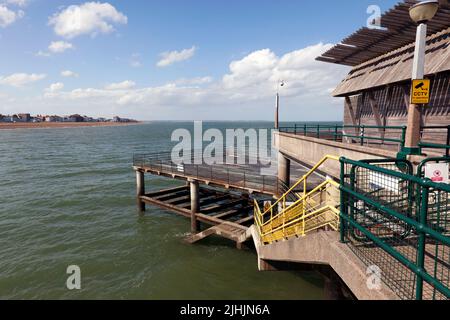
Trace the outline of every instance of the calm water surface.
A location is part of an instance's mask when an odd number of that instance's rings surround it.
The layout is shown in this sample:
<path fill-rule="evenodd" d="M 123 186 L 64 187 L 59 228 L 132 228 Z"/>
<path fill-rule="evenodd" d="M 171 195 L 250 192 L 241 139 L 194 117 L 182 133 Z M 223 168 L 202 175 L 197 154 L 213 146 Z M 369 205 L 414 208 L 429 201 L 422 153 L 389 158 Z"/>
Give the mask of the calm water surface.
<path fill-rule="evenodd" d="M 44 129 L 0 131 L 0 299 L 212 299 L 323 299 L 323 282 L 316 274 L 288 272 L 262 273 L 257 271 L 256 254 L 252 251 L 237 251 L 231 243 L 215 239 L 196 245 L 185 244 L 182 240 L 189 230 L 189 220 L 151 206 L 142 218 L 137 214 L 135 202 L 135 178 L 131 165 L 133 153 L 170 150 L 170 137 L 173 130 L 180 127 L 192 128 L 190 123 L 166 123 L 159 122 L 133 126 L 61 129 Z M 70 291 L 66 289 L 66 268 L 70 265 L 80 265 L 82 272 L 82 291 Z M 210 123 L 205 126 L 225 128 L 270 127 L 268 123 Z M 147 190 L 155 190 L 172 186 L 178 182 L 147 176 Z"/>

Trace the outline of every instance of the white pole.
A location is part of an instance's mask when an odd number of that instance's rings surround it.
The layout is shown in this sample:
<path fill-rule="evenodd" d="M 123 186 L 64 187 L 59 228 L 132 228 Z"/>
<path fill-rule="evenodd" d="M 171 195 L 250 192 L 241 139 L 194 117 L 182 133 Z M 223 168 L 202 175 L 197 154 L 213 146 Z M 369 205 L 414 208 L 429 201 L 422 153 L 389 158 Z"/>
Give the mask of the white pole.
<path fill-rule="evenodd" d="M 275 129 L 279 129 L 279 94 L 277 91 L 276 98 L 276 106 L 275 123 Z"/>
<path fill-rule="evenodd" d="M 408 116 L 406 138 L 405 145 L 408 150 L 409 148 L 409 153 L 416 154 L 420 151 L 418 145 L 420 141 L 421 123 L 421 111 L 419 105 L 410 104 L 408 111 Z M 427 26 L 425 23 L 421 23 L 417 28 L 415 50 L 412 74 L 412 80 L 423 79 L 425 71 L 425 56 L 426 46 Z"/>
<path fill-rule="evenodd" d="M 414 57 L 413 68 L 412 79 L 415 80 L 419 79 L 423 79 L 425 70 L 425 56 L 426 44 L 427 26 L 425 23 L 421 23 L 417 28 L 416 39 L 415 52 Z"/>

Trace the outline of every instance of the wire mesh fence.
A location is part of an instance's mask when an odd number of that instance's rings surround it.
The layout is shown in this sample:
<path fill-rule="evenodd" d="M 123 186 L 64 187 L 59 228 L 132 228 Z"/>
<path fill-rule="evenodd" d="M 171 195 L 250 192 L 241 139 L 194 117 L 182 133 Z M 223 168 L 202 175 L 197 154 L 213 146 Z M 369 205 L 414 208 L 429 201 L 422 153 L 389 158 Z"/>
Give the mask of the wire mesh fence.
<path fill-rule="evenodd" d="M 341 240 L 347 243 L 355 254 L 368 266 L 376 266 L 381 272 L 381 278 L 401 299 L 448 299 L 450 295 L 449 265 L 450 261 L 449 214 L 449 201 L 450 187 L 445 184 L 437 184 L 414 176 L 412 166 L 409 162 L 400 160 L 381 160 L 360 162 L 342 159 L 341 206 Z"/>

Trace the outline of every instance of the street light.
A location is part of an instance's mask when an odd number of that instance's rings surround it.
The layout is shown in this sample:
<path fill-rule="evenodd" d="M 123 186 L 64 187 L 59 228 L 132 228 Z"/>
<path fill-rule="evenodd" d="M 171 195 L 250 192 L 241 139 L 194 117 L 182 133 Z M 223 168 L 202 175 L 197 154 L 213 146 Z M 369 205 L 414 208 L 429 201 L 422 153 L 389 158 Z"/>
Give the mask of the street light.
<path fill-rule="evenodd" d="M 436 0 L 432 0 L 434 1 L 423 1 L 411 7 L 409 12 L 412 20 L 417 23 L 425 23 L 433 18 L 437 12 L 439 7 L 439 2 Z"/>
<path fill-rule="evenodd" d="M 277 85 L 277 87 L 276 92 L 277 90 L 276 97 L 276 102 L 275 119 L 275 129 L 279 129 L 279 114 L 280 98 L 279 94 L 280 88 L 284 86 L 285 84 L 286 83 L 282 80 L 280 80 Z"/>
<path fill-rule="evenodd" d="M 436 0 L 430 1 L 423 1 L 412 6 L 409 11 L 411 19 L 418 24 L 417 29 L 412 75 L 412 80 L 424 79 L 425 70 L 425 54 L 426 50 L 427 22 L 433 18 L 439 9 L 439 2 Z M 419 105 L 413 104 L 411 103 L 408 110 L 408 124 L 405 145 L 406 153 L 411 154 L 416 154 L 420 153 L 420 149 L 418 145 L 420 141 L 421 121 L 421 111 Z"/>

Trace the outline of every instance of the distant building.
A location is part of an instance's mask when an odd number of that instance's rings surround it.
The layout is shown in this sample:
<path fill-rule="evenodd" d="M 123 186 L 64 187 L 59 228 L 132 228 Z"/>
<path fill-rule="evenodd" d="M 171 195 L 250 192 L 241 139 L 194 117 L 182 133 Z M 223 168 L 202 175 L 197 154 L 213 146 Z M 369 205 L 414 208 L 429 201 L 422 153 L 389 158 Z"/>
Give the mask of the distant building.
<path fill-rule="evenodd" d="M 78 114 L 73 115 L 69 116 L 70 122 L 84 122 L 84 117 L 83 117 Z"/>
<path fill-rule="evenodd" d="M 31 118 L 31 115 L 28 113 L 22 113 L 17 115 L 19 119 L 19 121 L 24 122 L 30 122 Z"/>
<path fill-rule="evenodd" d="M 0 114 L 0 122 L 15 122 L 13 123 L 22 122 L 31 122 L 35 123 L 46 122 L 84 122 L 88 123 L 101 122 L 111 122 L 118 123 L 137 122 L 134 120 L 125 118 L 121 118 L 116 116 L 112 119 L 108 119 L 103 117 L 95 118 L 84 115 L 75 114 L 69 116 L 47 115 L 40 115 L 32 116 L 28 113 L 19 113 L 21 114 L 8 115 L 4 115 Z"/>
<path fill-rule="evenodd" d="M 96 122 L 96 120 L 94 118 L 90 117 L 84 116 L 84 122 Z"/>
<path fill-rule="evenodd" d="M 45 118 L 45 122 L 62 122 L 63 119 L 61 117 L 54 115 L 52 116 L 46 116 Z"/>

